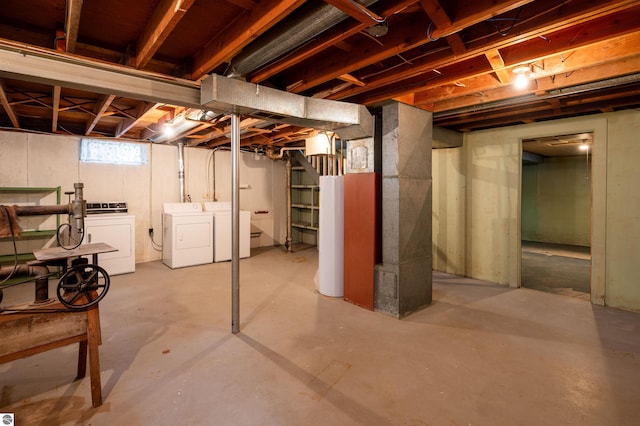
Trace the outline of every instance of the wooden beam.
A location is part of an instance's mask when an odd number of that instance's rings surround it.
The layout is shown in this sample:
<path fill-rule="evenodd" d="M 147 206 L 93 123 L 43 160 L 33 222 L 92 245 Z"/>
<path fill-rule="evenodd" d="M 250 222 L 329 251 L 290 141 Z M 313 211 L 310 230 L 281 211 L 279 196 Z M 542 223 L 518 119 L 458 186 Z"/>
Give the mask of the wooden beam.
<path fill-rule="evenodd" d="M 20 128 L 19 120 L 12 106 L 9 101 L 8 97 L 6 93 L 6 89 L 5 84 L 3 79 L 0 79 L 0 103 L 9 117 L 12 123 L 15 128 Z"/>
<path fill-rule="evenodd" d="M 509 84 L 511 81 L 511 76 L 509 71 L 505 68 L 505 64 L 501 55 L 498 49 L 490 49 L 485 52 L 485 56 L 489 62 L 497 77 L 501 84 Z"/>
<path fill-rule="evenodd" d="M 58 125 L 58 121 L 60 102 L 61 86 L 54 86 L 53 90 L 52 101 L 52 131 L 54 134 L 57 130 Z"/>
<path fill-rule="evenodd" d="M 455 55 L 463 55 L 467 50 L 466 46 L 464 42 L 461 37 L 457 34 L 453 34 L 446 37 L 447 42 Z"/>
<path fill-rule="evenodd" d="M 325 0 L 325 2 L 339 9 L 348 15 L 367 26 L 371 26 L 383 22 L 385 19 L 379 16 L 362 5 L 354 1 L 344 0 Z"/>
<path fill-rule="evenodd" d="M 412 14 L 399 21 L 394 23 L 394 27 L 402 28 L 402 31 L 391 31 L 385 37 L 384 44 L 380 45 L 367 38 L 355 42 L 353 52 L 336 52 L 329 57 L 319 62 L 313 67 L 308 67 L 295 75 L 303 82 L 292 90 L 292 92 L 299 93 L 342 75 L 349 73 L 427 43 L 427 37 L 424 30 L 429 22 L 424 14 Z"/>
<path fill-rule="evenodd" d="M 570 106 L 572 108 L 564 110 L 565 114 L 569 112 L 577 112 L 597 111 L 605 105 L 611 106 L 632 104 L 636 105 L 640 89 L 636 89 L 623 92 L 624 97 L 620 99 L 619 91 L 613 91 L 596 93 L 588 97 L 565 94 L 561 101 L 556 98 L 541 98 L 529 95 L 514 100 L 508 105 L 504 105 L 499 108 L 470 110 L 466 113 L 439 117 L 437 113 L 435 115 L 438 125 L 447 126 L 478 122 L 491 122 L 495 120 L 503 120 L 502 123 L 507 122 L 517 115 L 519 121 L 527 116 L 537 119 L 562 115 L 564 107 Z"/>
<path fill-rule="evenodd" d="M 464 2 L 460 3 L 457 11 L 460 16 L 455 19 L 449 26 L 440 27 L 431 32 L 431 37 L 435 39 L 456 33 L 466 28 L 525 5 L 532 2 L 534 0 L 514 0 L 492 1 L 481 1 L 477 0 L 472 2 Z"/>
<path fill-rule="evenodd" d="M 467 52 L 458 56 L 453 56 L 447 51 L 437 53 L 413 60 L 411 64 L 404 65 L 378 75 L 374 78 L 367 79 L 367 88 L 353 87 L 333 94 L 328 98 L 338 100 L 353 99 L 356 95 L 386 86 L 397 85 L 403 80 L 450 65 L 466 61 L 483 54 L 488 49 L 500 49 L 503 53 L 503 57 L 507 57 L 503 49 L 530 41 L 532 46 L 540 51 L 544 49 L 547 53 L 558 52 L 568 49 L 566 44 L 548 43 L 543 43 L 539 36 L 557 31 L 561 33 L 581 34 L 585 29 L 588 37 L 580 38 L 580 43 L 597 42 L 630 31 L 634 22 L 638 22 L 636 8 L 628 9 L 633 3 L 626 0 L 620 0 L 616 2 L 602 2 L 595 5 L 586 5 L 583 0 L 579 0 L 563 5 L 563 15 L 554 21 L 550 21 L 543 15 L 528 21 L 507 36 L 497 35 L 475 41 L 466 42 Z M 603 20 L 609 22 L 625 22 L 623 26 L 613 25 L 603 26 L 597 25 L 598 31 L 593 31 L 592 24 Z M 583 26 L 575 29 L 567 29 L 566 20 Z M 340 69 L 341 73 L 352 72 L 348 67 Z M 600 17 L 594 21 L 593 16 Z"/>
<path fill-rule="evenodd" d="M 536 91 L 544 92 L 561 88 L 602 80 L 620 75 L 632 74 L 640 72 L 640 56 L 632 49 L 625 48 L 640 44 L 640 34 L 635 33 L 621 38 L 604 41 L 595 46 L 576 50 L 571 57 L 572 61 L 563 61 L 560 56 L 546 58 L 535 63 L 544 64 L 546 70 L 538 69 L 534 75 L 536 83 Z M 442 85 L 433 87 L 429 90 L 417 93 L 415 99 L 416 106 L 435 102 L 435 111 L 441 111 L 455 109 L 466 106 L 480 104 L 517 96 L 527 93 L 534 93 L 533 88 L 523 91 L 517 90 L 510 86 L 499 88 L 497 84 L 484 77 L 479 77 L 465 81 L 466 87 L 458 88 Z M 582 65 L 591 62 L 595 63 L 587 68 Z M 482 93 L 482 96 L 469 96 L 475 93 Z"/>
<path fill-rule="evenodd" d="M 452 23 L 451 19 L 441 6 L 437 0 L 420 0 L 420 4 L 423 9 L 427 14 L 435 27 L 430 30 L 434 30 L 436 28 L 446 28 L 451 27 Z"/>
<path fill-rule="evenodd" d="M 0 39 L 0 62 L 2 66 L 0 76 L 43 84 L 54 85 L 102 94 L 113 95 L 154 102 L 200 108 L 200 88 L 197 82 L 150 73 L 122 66 L 94 61 L 45 49 L 14 43 Z"/>
<path fill-rule="evenodd" d="M 354 84 L 360 86 L 365 86 L 366 84 L 365 82 L 350 74 L 344 74 L 338 77 L 338 78 L 343 81 Z"/>
<path fill-rule="evenodd" d="M 254 8 L 257 4 L 255 0 L 225 0 L 229 3 L 235 4 L 235 5 L 247 10 Z"/>
<path fill-rule="evenodd" d="M 208 73 L 219 65 L 229 60 L 248 44 L 281 20 L 305 1 L 303 0 L 272 0 L 268 1 L 262 1 L 256 6 L 238 17 L 233 25 L 229 25 L 229 30 L 221 32 L 218 36 L 208 42 L 193 58 L 193 71 L 192 76 L 194 80 L 200 80 Z"/>
<path fill-rule="evenodd" d="M 98 123 L 103 117 L 111 104 L 116 97 L 115 95 L 104 95 L 94 108 L 95 114 L 92 119 L 90 117 L 87 121 L 87 125 L 84 134 L 89 135 L 93 130 Z"/>
<path fill-rule="evenodd" d="M 142 68 L 146 66 L 154 55 L 177 25 L 196 0 L 162 0 L 153 13 L 137 42 L 136 51 L 137 49 L 136 62 L 137 68 Z"/>
<path fill-rule="evenodd" d="M 420 0 L 420 5 L 432 21 L 433 26 L 430 24 L 427 28 L 427 37 L 435 40 L 432 35 L 432 31 L 436 28 L 446 28 L 451 27 L 452 23 L 450 18 L 437 0 Z M 457 33 L 446 36 L 447 42 L 456 56 L 462 54 L 467 50 L 462 39 Z"/>
<path fill-rule="evenodd" d="M 115 132 L 114 137 L 119 138 L 141 121 L 144 115 L 148 112 L 153 110 L 157 108 L 162 104 L 158 103 L 146 102 L 141 102 L 136 106 L 136 111 L 135 118 L 128 118 L 123 120 L 118 126 Z"/>
<path fill-rule="evenodd" d="M 83 0 L 66 0 L 66 15 L 65 19 L 66 47 L 66 51 L 72 53 L 75 51 L 78 35 L 81 15 L 81 11 L 83 4 Z"/>
<path fill-rule="evenodd" d="M 532 58 L 534 72 L 532 76 L 544 91 L 546 87 L 555 85 L 562 80 L 570 79 L 574 80 L 574 84 L 605 79 L 612 76 L 629 74 L 637 71 L 636 46 L 640 45 L 640 33 L 632 33 L 569 51 L 563 52 L 544 57 Z M 487 75 L 483 75 L 461 80 L 460 84 L 438 85 L 416 93 L 416 105 L 445 101 L 449 99 L 460 98 L 470 98 L 465 101 L 473 101 L 472 94 L 489 91 L 500 87 L 499 82 Z"/>

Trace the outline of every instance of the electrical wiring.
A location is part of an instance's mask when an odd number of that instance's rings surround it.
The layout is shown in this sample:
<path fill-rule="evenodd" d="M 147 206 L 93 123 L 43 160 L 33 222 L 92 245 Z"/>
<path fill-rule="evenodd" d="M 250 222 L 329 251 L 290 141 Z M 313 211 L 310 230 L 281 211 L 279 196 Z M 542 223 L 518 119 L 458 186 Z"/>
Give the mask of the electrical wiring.
<path fill-rule="evenodd" d="M 502 36 L 507 36 L 512 30 L 517 22 L 520 21 L 519 16 L 521 12 L 523 7 L 522 6 L 518 8 L 515 18 L 493 18 L 487 19 L 487 22 L 491 22 L 494 26 L 496 30 L 496 32 Z M 499 28 L 497 24 L 500 21 L 511 21 L 511 25 L 506 31 Z"/>
<path fill-rule="evenodd" d="M 431 21 L 428 26 L 426 32 L 428 40 L 432 42 L 439 40 L 439 36 L 438 38 L 433 38 L 431 34 L 431 30 L 433 25 L 433 22 Z"/>
<path fill-rule="evenodd" d="M 371 19 L 378 24 L 386 22 L 386 18 L 377 18 L 379 17 L 373 15 L 368 9 L 361 4 L 353 0 L 350 0 L 350 4 L 351 3 L 363 12 L 368 15 L 370 19 Z"/>

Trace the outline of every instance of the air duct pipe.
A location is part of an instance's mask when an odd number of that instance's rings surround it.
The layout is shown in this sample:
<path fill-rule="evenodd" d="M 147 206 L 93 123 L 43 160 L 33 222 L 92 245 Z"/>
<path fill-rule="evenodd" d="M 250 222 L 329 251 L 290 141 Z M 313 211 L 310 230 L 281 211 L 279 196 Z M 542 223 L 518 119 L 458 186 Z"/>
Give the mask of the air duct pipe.
<path fill-rule="evenodd" d="M 295 11 L 274 28 L 268 31 L 231 60 L 227 77 L 242 78 L 266 64 L 280 57 L 310 40 L 325 31 L 348 18 L 348 15 L 328 3 L 321 1 Z M 378 0 L 361 0 L 360 4 L 366 7 L 376 2 Z"/>

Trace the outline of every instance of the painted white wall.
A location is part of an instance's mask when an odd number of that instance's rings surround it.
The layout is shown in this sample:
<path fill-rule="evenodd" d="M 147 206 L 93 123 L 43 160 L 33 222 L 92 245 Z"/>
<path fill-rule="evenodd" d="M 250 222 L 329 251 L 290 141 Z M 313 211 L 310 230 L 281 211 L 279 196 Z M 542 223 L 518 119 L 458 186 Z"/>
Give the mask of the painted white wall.
<path fill-rule="evenodd" d="M 433 269 L 441 271 L 461 275 L 466 275 L 465 257 L 466 189 L 466 169 L 465 150 L 462 146 L 458 148 L 436 149 L 432 151 L 432 175 L 433 179 L 432 194 L 433 215 L 432 226 L 432 241 Z"/>
<path fill-rule="evenodd" d="M 637 136 L 640 132 L 640 112 L 632 110 L 605 114 L 474 132 L 465 135 L 464 146 L 460 154 L 466 157 L 462 173 L 449 159 L 449 154 L 434 153 L 434 216 L 438 221 L 433 234 L 439 233 L 438 239 L 434 239 L 434 253 L 446 251 L 447 256 L 434 261 L 434 268 L 516 287 L 520 286 L 520 231 L 521 139 L 594 131 L 591 184 L 592 197 L 591 208 L 591 299 L 593 303 L 640 311 L 640 288 L 637 284 L 640 268 L 637 255 L 640 250 L 640 194 L 637 190 L 640 174 L 637 164 L 640 160 L 640 146 Z M 463 226 L 443 232 L 440 218 L 460 214 L 451 210 L 464 209 L 466 217 Z M 454 182 L 461 179 L 461 172 L 466 183 L 463 190 L 442 192 L 437 188 L 445 179 Z M 465 268 L 460 267 L 460 255 L 464 258 Z M 465 245 L 458 243 L 462 237 L 465 241 Z"/>
<path fill-rule="evenodd" d="M 252 247 L 283 244 L 286 237 L 286 173 L 285 162 L 281 160 L 272 161 L 265 156 L 249 153 L 242 153 L 240 160 L 239 180 L 241 185 L 240 194 L 240 209 L 251 211 L 252 223 L 252 232 L 259 232 L 260 236 L 252 239 Z M 231 152 L 227 150 L 216 150 L 215 155 L 215 195 L 218 201 L 231 201 Z"/>
<path fill-rule="evenodd" d="M 640 191 L 637 187 L 640 183 L 640 111 L 628 111 L 607 116 L 608 126 L 608 142 L 606 183 L 607 187 L 606 200 L 606 278 L 605 301 L 607 305 L 628 309 L 640 310 L 640 264 L 638 260 L 640 251 Z"/>
<path fill-rule="evenodd" d="M 467 249 L 466 270 L 469 276 L 502 284 L 516 284 L 519 269 L 514 258 L 520 242 L 514 243 L 519 238 L 520 222 L 518 207 L 520 198 L 520 174 L 521 152 L 519 138 L 500 129 L 465 134 L 466 158 L 466 207 L 466 245 Z"/>
<path fill-rule="evenodd" d="M 84 182 L 84 197 L 88 201 L 128 201 L 129 213 L 136 216 L 136 263 L 162 259 L 162 207 L 165 202 L 179 202 L 178 168 L 178 147 L 168 145 L 150 145 L 149 163 L 141 166 L 124 166 L 84 163 L 79 161 L 80 137 L 58 136 L 8 132 L 0 132 L 0 187 L 50 187 L 61 186 L 63 191 L 73 191 L 73 182 Z M 260 238 L 252 240 L 252 247 L 283 244 L 286 233 L 286 171 L 283 161 L 275 162 L 263 156 L 242 152 L 240 160 L 240 181 L 249 188 L 241 190 L 241 208 L 252 211 L 252 226 L 263 231 Z M 185 170 L 185 192 L 194 202 L 211 201 L 213 191 L 212 150 L 185 148 L 184 156 Z M 228 151 L 216 151 L 216 189 L 220 201 L 230 201 L 230 155 Z M 40 204 L 55 204 L 55 197 L 38 195 Z M 55 227 L 55 219 L 33 219 L 53 221 L 52 225 L 44 222 L 43 228 Z M 154 228 L 154 246 L 148 235 L 148 228 Z M 6 247 L 0 245 L 1 254 L 9 254 Z M 0 200 L 0 204 L 9 199 L 4 195 Z M 255 215 L 256 210 L 269 212 Z M 63 203 L 68 199 L 63 195 Z"/>
<path fill-rule="evenodd" d="M 591 192 L 590 169 L 591 165 L 590 156 L 582 156 L 547 158 L 543 163 L 522 165 L 522 240 L 585 246 L 590 246 Z"/>

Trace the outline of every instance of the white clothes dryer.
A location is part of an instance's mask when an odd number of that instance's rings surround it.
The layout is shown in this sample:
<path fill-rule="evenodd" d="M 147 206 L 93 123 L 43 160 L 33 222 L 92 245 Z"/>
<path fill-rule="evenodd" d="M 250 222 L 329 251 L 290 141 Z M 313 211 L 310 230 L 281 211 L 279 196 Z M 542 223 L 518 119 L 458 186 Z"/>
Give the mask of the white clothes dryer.
<path fill-rule="evenodd" d="M 164 222 L 163 229 L 163 263 L 173 269 L 183 267 L 204 264 L 213 262 L 213 218 L 211 213 L 203 211 L 200 203 L 165 203 L 163 207 L 163 218 Z"/>
<path fill-rule="evenodd" d="M 204 210 L 213 216 L 213 261 L 218 262 L 231 260 L 232 256 L 232 215 L 231 202 L 204 202 Z M 250 257 L 251 219 L 251 213 L 247 210 L 240 210 L 239 246 L 240 258 L 245 258 Z"/>

